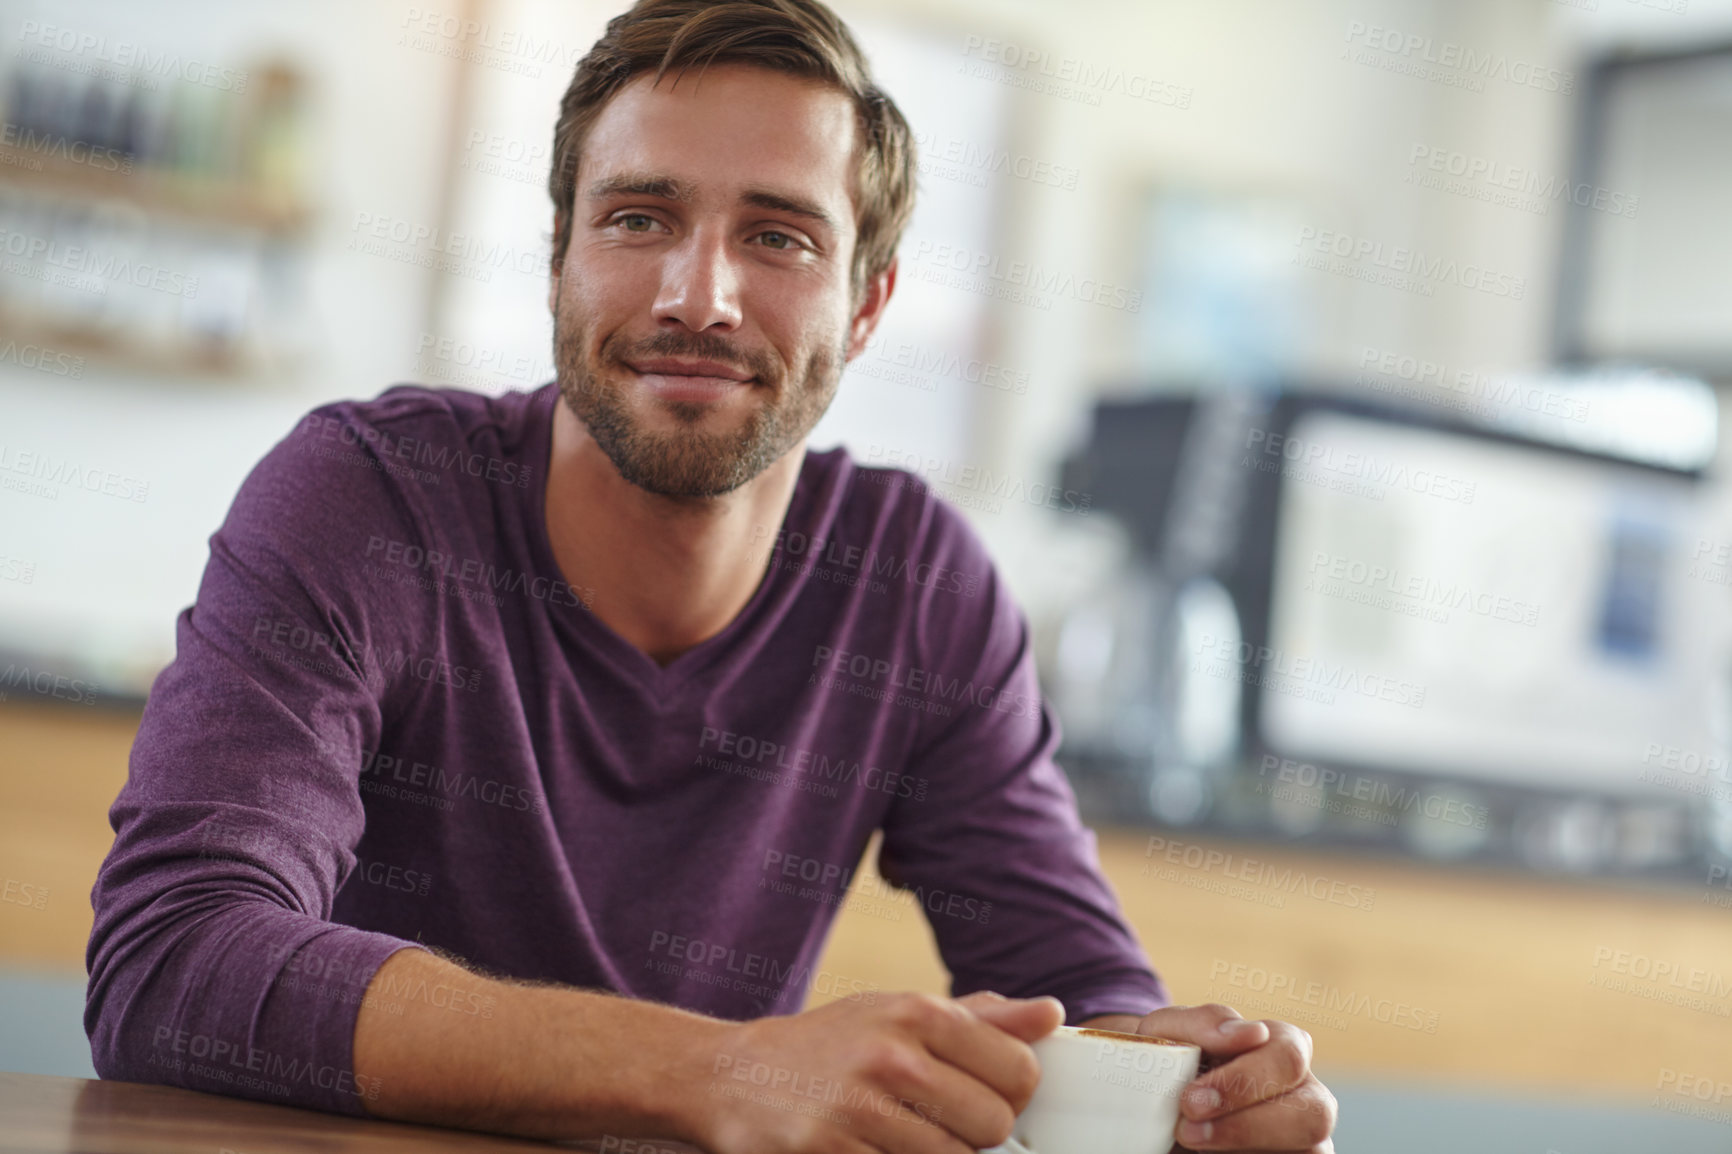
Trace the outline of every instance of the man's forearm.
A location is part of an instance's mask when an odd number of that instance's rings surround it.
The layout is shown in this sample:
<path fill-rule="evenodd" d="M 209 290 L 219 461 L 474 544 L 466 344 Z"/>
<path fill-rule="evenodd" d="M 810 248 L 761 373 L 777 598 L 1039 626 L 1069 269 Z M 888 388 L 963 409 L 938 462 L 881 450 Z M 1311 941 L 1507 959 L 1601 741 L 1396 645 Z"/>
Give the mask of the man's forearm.
<path fill-rule="evenodd" d="M 665 1006 L 565 988 L 524 986 L 482 978 L 420 949 L 404 949 L 391 956 L 374 975 L 358 1016 L 354 1041 L 354 1072 L 379 1091 L 366 1105 L 375 1116 L 538 1137 L 635 1136 L 694 1140 L 693 1097 L 680 1091 L 705 1079 L 715 1052 L 730 1024 Z"/>

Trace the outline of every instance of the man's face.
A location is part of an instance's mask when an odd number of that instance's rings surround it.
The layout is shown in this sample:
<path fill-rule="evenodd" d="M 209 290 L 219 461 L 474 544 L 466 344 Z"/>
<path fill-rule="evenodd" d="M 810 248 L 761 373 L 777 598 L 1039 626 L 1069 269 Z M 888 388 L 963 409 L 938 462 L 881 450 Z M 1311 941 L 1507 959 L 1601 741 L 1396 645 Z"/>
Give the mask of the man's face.
<path fill-rule="evenodd" d="M 857 316 L 848 285 L 855 235 L 852 189 L 855 139 L 852 103 L 844 93 L 798 78 L 748 66 L 719 65 L 653 86 L 648 73 L 629 82 L 600 113 L 583 145 L 567 253 L 550 292 L 555 318 L 555 355 L 563 397 L 625 479 L 651 492 L 676 497 L 711 497 L 737 489 L 804 440 L 833 397 L 844 363 L 869 331 L 889 289 L 869 290 Z"/>

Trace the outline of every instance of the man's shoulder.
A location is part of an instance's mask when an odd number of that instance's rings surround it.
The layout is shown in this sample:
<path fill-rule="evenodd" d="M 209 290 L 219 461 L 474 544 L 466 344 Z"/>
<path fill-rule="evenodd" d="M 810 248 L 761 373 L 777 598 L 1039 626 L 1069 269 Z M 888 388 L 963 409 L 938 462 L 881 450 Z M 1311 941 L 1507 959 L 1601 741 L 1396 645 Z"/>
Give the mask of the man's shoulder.
<path fill-rule="evenodd" d="M 471 479 L 527 487 L 538 468 L 525 457 L 529 417 L 539 393 L 508 393 L 498 396 L 416 385 L 393 385 L 373 399 L 336 401 L 320 405 L 301 417 L 260 466 L 299 488 L 373 491 L 410 489 L 427 493 L 455 490 Z"/>
<path fill-rule="evenodd" d="M 496 396 L 450 388 L 397 383 L 370 400 L 345 400 L 326 403 L 311 410 L 289 435 L 288 442 L 335 444 L 398 459 L 447 465 L 452 455 L 474 442 L 488 440 L 513 448 L 525 432 L 530 411 L 541 392 L 509 392 Z"/>
<path fill-rule="evenodd" d="M 935 519 L 948 528 L 953 523 L 966 528 L 966 523 L 917 473 L 898 467 L 861 463 L 843 445 L 825 451 L 808 451 L 803 467 L 801 481 L 819 495 L 820 502 L 842 516 L 877 521 L 886 518 L 916 526 Z"/>
<path fill-rule="evenodd" d="M 335 401 L 317 406 L 300 418 L 254 469 L 237 496 L 225 528 L 232 533 L 264 532 L 270 538 L 320 538 L 331 544 L 346 534 L 447 523 L 471 494 L 485 498 L 489 485 L 527 489 L 539 476 L 542 466 L 527 459 L 525 439 L 537 393 L 517 393 L 494 397 L 451 389 L 396 384 L 372 399 Z"/>
<path fill-rule="evenodd" d="M 920 476 L 904 468 L 861 463 L 841 447 L 822 452 L 808 452 L 801 483 L 810 485 L 817 498 L 812 531 L 823 532 L 843 548 L 855 544 L 871 552 L 875 564 L 919 573 L 915 585 L 925 585 L 934 566 L 940 569 L 944 585 L 973 590 L 990 583 L 993 568 L 988 552 L 967 518 Z"/>

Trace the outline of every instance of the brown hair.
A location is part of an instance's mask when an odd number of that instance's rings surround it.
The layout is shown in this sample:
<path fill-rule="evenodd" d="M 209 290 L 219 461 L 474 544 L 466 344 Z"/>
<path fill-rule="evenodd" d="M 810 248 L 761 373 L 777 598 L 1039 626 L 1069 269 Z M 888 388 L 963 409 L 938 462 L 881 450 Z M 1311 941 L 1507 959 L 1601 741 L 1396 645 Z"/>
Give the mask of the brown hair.
<path fill-rule="evenodd" d="M 913 209 L 915 150 L 910 127 L 891 99 L 872 82 L 866 59 L 842 20 L 818 0 L 638 0 L 629 11 L 612 19 L 603 35 L 580 62 L 562 99 L 554 136 L 548 189 L 556 210 L 551 267 L 560 268 L 569 242 L 580 152 L 587 132 L 607 103 L 632 78 L 653 68 L 657 83 L 668 72 L 722 61 L 748 64 L 833 85 L 852 97 L 859 129 L 854 195 L 857 217 L 857 237 L 850 279 L 857 298 L 870 280 L 888 268 Z"/>

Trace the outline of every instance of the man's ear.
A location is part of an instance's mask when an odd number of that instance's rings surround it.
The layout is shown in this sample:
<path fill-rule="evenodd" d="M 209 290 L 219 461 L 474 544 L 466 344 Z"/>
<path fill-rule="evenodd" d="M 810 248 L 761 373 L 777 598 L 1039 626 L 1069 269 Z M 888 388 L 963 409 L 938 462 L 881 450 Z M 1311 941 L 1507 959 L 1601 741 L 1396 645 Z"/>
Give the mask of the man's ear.
<path fill-rule="evenodd" d="M 894 258 L 888 267 L 868 282 L 850 325 L 847 359 L 851 361 L 864 351 L 880 320 L 894 290 L 899 268 L 899 258 Z"/>

